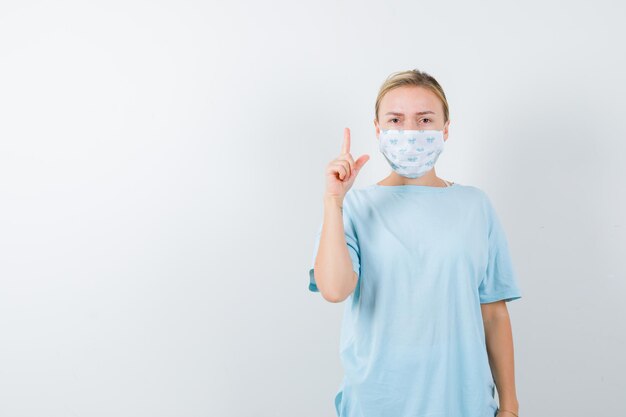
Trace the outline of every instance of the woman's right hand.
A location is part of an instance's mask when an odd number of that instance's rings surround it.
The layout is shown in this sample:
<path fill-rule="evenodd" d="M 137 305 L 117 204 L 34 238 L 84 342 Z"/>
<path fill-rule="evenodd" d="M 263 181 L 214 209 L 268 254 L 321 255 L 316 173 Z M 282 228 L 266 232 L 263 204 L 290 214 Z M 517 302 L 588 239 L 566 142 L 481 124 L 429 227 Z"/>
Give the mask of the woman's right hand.
<path fill-rule="evenodd" d="M 344 128 L 344 138 L 340 155 L 328 164 L 326 170 L 326 187 L 325 196 L 334 198 L 341 202 L 352 185 L 357 175 L 362 167 L 369 159 L 369 155 L 363 155 L 354 161 L 350 153 L 350 132 L 349 128 Z"/>

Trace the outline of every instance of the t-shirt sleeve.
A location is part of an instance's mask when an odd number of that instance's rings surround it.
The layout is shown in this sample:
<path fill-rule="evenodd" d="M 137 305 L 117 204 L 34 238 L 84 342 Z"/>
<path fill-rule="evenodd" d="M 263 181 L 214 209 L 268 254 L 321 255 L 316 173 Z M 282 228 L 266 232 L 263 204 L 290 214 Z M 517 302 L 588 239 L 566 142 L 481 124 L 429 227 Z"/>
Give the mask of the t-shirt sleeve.
<path fill-rule="evenodd" d="M 348 198 L 344 198 L 343 209 L 344 235 L 352 263 L 353 269 L 356 273 L 358 278 L 360 275 L 360 255 L 358 241 L 354 225 L 350 216 L 347 202 Z M 309 290 L 315 292 L 319 292 L 315 279 L 314 265 L 316 256 L 318 251 L 323 223 L 323 218 L 319 225 L 315 240 L 313 254 L 310 262 L 309 273 Z"/>
<path fill-rule="evenodd" d="M 503 300 L 507 302 L 518 299 L 522 297 L 518 283 L 516 271 L 513 266 L 510 254 L 506 235 L 499 218 L 493 206 L 488 197 L 486 198 L 488 233 L 488 259 L 486 271 L 479 286 L 479 293 L 480 303 L 488 303 Z"/>

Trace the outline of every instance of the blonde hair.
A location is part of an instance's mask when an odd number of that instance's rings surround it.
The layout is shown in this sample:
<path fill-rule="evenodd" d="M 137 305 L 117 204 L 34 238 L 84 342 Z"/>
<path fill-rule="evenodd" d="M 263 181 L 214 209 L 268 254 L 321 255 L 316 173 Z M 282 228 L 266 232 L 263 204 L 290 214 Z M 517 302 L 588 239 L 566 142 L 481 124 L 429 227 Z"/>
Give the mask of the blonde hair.
<path fill-rule="evenodd" d="M 439 98 L 443 105 L 444 115 L 444 123 L 449 120 L 449 109 L 447 99 L 442 88 L 435 78 L 425 72 L 414 69 L 412 70 L 395 72 L 388 76 L 380 88 L 375 105 L 375 120 L 378 121 L 378 114 L 381 100 L 386 93 L 393 89 L 404 86 L 418 86 L 427 88 L 433 92 Z"/>

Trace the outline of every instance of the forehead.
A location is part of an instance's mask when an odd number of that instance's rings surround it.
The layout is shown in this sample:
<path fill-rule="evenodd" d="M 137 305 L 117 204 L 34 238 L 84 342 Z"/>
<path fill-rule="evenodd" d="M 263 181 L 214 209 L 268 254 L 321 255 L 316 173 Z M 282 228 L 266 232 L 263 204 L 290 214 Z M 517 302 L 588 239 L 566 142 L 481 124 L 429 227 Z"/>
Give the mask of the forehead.
<path fill-rule="evenodd" d="M 429 110 L 433 111 L 438 114 L 442 114 L 443 106 L 437 95 L 428 88 L 417 86 L 401 86 L 393 89 L 387 92 L 380 101 L 380 114 L 383 115 L 388 111 L 394 111 L 404 113 L 412 113 L 420 111 Z"/>

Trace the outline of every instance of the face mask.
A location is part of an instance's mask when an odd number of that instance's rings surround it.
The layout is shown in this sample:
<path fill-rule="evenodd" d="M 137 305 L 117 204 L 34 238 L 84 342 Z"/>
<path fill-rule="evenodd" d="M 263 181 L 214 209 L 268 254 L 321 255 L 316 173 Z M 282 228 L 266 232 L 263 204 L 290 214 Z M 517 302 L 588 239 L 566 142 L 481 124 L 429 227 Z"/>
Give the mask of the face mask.
<path fill-rule="evenodd" d="M 433 168 L 439 156 L 443 150 L 444 141 L 443 138 L 443 131 L 437 130 L 403 130 L 381 129 L 379 137 L 379 149 L 385 157 L 393 170 L 400 175 L 410 178 L 416 178 L 420 177 Z"/>

